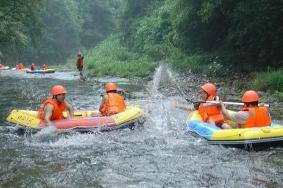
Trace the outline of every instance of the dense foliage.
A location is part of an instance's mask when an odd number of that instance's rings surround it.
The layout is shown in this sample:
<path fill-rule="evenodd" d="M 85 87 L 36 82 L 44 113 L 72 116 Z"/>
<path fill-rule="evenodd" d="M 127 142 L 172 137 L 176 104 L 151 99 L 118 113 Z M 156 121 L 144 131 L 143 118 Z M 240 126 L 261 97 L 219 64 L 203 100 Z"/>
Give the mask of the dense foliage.
<path fill-rule="evenodd" d="M 154 61 L 167 60 L 184 71 L 186 66 L 193 66 L 203 70 L 208 63 L 213 66 L 243 70 L 264 70 L 270 67 L 277 68 L 283 66 L 283 29 L 282 25 L 283 15 L 283 0 L 173 0 L 53 0 L 6 0 L 0 2 L 0 58 L 3 63 L 29 62 L 33 61 L 41 63 L 63 63 L 69 57 L 81 49 L 91 49 L 109 36 L 113 31 L 118 38 L 115 42 L 120 43 L 133 54 L 138 53 Z"/>
<path fill-rule="evenodd" d="M 66 59 L 73 53 L 75 53 L 80 49 L 93 47 L 108 36 L 113 30 L 115 22 L 115 14 L 117 14 L 118 5 L 119 0 L 109 0 L 105 1 L 97 0 L 6 0 L 0 2 L 0 60 L 5 63 L 12 64 L 19 62 L 29 63 L 33 62 L 41 64 L 46 63 L 52 64 L 59 63 L 65 63 Z"/>
<path fill-rule="evenodd" d="M 283 29 L 282 25 L 283 15 L 283 0 L 248 0 L 250 1 L 237 0 L 147 0 L 145 4 L 138 0 L 124 0 L 125 8 L 121 23 L 123 39 L 125 43 L 140 52 L 147 53 L 159 59 L 173 55 L 175 47 L 187 55 L 200 54 L 210 55 L 210 59 L 217 57 L 221 64 L 237 65 L 235 67 L 245 70 L 263 69 L 269 66 L 274 67 L 282 67 L 283 63 Z"/>
<path fill-rule="evenodd" d="M 0 60 L 8 62 L 14 61 L 14 60 L 23 58 L 26 48 L 30 46 L 36 46 L 36 42 L 38 38 L 40 31 L 40 23 L 37 14 L 41 6 L 41 0 L 6 0 L 4 1 L 0 1 Z"/>

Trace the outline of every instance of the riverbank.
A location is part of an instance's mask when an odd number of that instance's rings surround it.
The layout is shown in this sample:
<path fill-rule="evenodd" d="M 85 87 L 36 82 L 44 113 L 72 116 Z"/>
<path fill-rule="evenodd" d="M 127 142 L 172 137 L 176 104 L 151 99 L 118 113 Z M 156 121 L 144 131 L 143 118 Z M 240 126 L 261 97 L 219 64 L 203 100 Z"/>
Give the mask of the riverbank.
<path fill-rule="evenodd" d="M 232 67 L 228 65 L 223 65 L 222 60 L 210 54 L 196 54 L 189 56 L 177 49 L 172 49 L 170 54 L 167 54 L 164 60 L 160 60 L 156 61 L 145 54 L 134 52 L 121 44 L 119 38 L 116 36 L 110 36 L 109 38 L 94 48 L 83 52 L 86 68 L 86 74 L 90 77 L 115 76 L 126 78 L 133 78 L 137 77 L 147 81 L 152 79 L 155 69 L 161 64 L 169 64 L 172 69 L 181 75 L 181 83 L 183 79 L 186 83 L 192 82 L 194 85 L 189 87 L 197 91 L 199 90 L 195 87 L 205 82 L 210 81 L 216 83 L 220 88 L 219 92 L 224 100 L 238 101 L 245 90 L 253 89 L 258 91 L 262 96 L 262 101 L 270 104 L 277 109 L 281 109 L 283 98 L 283 70 L 269 70 L 266 72 L 239 73 Z M 64 69 L 69 68 L 75 70 L 75 57 L 69 60 L 67 65 Z M 276 110 L 278 115 L 283 114 L 282 110 Z M 194 79 L 191 75 L 193 75 L 198 79 Z M 61 70 L 63 68 L 57 67 Z"/>
<path fill-rule="evenodd" d="M 152 76 L 155 69 L 158 66 L 159 62 L 152 61 L 149 57 L 143 54 L 136 53 L 125 47 L 121 45 L 118 38 L 114 36 L 110 36 L 110 37 L 94 48 L 83 52 L 85 63 L 87 67 L 87 72 L 88 76 L 92 77 L 109 76 L 115 76 L 127 78 L 139 77 L 148 80 L 152 79 Z"/>

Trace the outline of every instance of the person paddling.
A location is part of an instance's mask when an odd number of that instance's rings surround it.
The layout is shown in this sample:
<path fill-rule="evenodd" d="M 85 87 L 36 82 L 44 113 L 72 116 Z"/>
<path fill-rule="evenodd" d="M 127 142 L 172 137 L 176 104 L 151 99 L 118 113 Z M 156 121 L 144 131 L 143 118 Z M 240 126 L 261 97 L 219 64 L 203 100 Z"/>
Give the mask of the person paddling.
<path fill-rule="evenodd" d="M 252 90 L 249 90 L 244 93 L 242 99 L 243 104 L 244 102 L 244 106 L 241 111 L 234 113 L 229 113 L 225 107 L 222 101 L 220 101 L 221 109 L 221 110 L 226 118 L 235 122 L 236 122 L 238 128 L 244 128 L 261 127 L 270 126 L 271 124 L 271 119 L 267 107 L 262 104 L 259 104 L 259 98 L 258 93 Z"/>
<path fill-rule="evenodd" d="M 117 85 L 114 83 L 107 83 L 105 86 L 106 91 L 106 95 L 104 96 L 99 109 L 101 115 L 104 116 L 108 116 L 116 114 L 122 112 L 126 109 L 126 105 L 124 97 L 117 93 Z"/>
<path fill-rule="evenodd" d="M 204 122 L 208 122 L 208 123 L 216 125 L 224 129 L 228 129 L 232 128 L 224 121 L 224 115 L 223 115 L 219 106 L 220 105 L 215 104 L 201 103 L 199 106 L 198 110 Z M 201 90 L 202 94 L 202 100 L 207 101 L 219 101 L 220 99 L 217 95 L 217 90 L 215 85 L 211 83 L 207 83 L 200 87 L 203 89 Z"/>
<path fill-rule="evenodd" d="M 193 107 L 188 105 L 176 104 L 175 103 L 175 107 L 187 110 L 193 110 L 193 108 L 198 109 L 200 116 L 201 116 L 203 121 L 212 124 L 216 125 L 224 129 L 231 129 L 230 125 L 225 122 L 224 117 L 224 116 L 221 111 L 219 105 L 215 104 L 203 103 L 199 103 Z M 203 101 L 219 101 L 219 97 L 217 95 L 217 90 L 215 85 L 211 83 L 207 83 L 201 86 L 201 97 Z"/>
<path fill-rule="evenodd" d="M 56 85 L 52 87 L 51 92 L 52 98 L 48 98 L 43 102 L 38 111 L 38 117 L 43 121 L 41 122 L 45 122 L 47 126 L 48 126 L 52 125 L 52 121 L 65 119 L 64 118 L 63 113 L 63 111 L 67 110 L 68 114 L 68 118 L 72 118 L 74 114 L 74 111 L 72 107 L 65 99 L 67 92 L 63 86 L 61 85 Z"/>

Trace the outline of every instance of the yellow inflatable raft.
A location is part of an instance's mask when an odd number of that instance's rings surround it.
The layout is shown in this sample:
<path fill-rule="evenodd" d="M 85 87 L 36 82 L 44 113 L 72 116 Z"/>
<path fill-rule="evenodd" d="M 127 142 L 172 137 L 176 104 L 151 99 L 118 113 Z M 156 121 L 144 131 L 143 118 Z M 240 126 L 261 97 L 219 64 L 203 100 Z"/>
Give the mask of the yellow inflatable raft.
<path fill-rule="evenodd" d="M 75 111 L 74 118 L 72 119 L 66 119 L 52 122 L 57 129 L 68 130 L 75 130 L 81 132 L 86 132 L 95 129 L 99 128 L 104 129 L 115 128 L 119 128 L 132 125 L 142 120 L 143 119 L 144 111 L 137 106 L 131 106 L 131 105 L 126 108 L 126 110 L 120 113 L 110 116 L 104 116 L 92 117 L 91 115 L 94 113 L 99 113 L 96 111 Z M 14 125 L 18 125 L 24 128 L 30 128 L 35 130 L 39 130 L 45 127 L 45 124 L 41 122 L 37 115 L 37 111 L 19 110 L 13 110 L 6 119 L 6 121 Z"/>
<path fill-rule="evenodd" d="M 273 122 L 271 126 L 266 127 L 248 128 L 243 128 L 223 129 L 211 124 L 203 122 L 201 117 L 197 111 L 193 111 L 188 117 L 186 123 L 190 131 L 204 138 L 211 144 L 233 145 L 242 144 L 268 143 L 275 142 L 280 142 L 280 144 L 283 144 L 283 125 L 278 124 Z M 235 124 L 233 121 L 229 124 Z M 231 110 L 229 113 L 233 113 Z"/>

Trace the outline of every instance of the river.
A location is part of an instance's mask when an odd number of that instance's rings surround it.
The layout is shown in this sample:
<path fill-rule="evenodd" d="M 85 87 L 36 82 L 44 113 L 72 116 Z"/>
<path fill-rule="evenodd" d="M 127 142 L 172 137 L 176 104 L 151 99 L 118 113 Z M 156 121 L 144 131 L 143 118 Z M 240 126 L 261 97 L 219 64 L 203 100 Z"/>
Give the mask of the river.
<path fill-rule="evenodd" d="M 78 73 L 72 72 L 58 72 L 48 75 L 30 75 L 23 73 L 10 71 L 0 72 L 0 177 L 0 187 L 122 187 L 126 188 L 145 187 L 271 187 L 283 187 L 283 148 L 271 148 L 261 151 L 249 151 L 210 145 L 204 140 L 195 137 L 188 133 L 185 124 L 185 120 L 188 113 L 172 107 L 173 100 L 183 100 L 179 94 L 171 90 L 180 90 L 173 78 L 171 71 L 163 67 L 158 67 L 152 81 L 148 82 L 136 79 L 130 80 L 122 78 L 115 78 L 109 77 L 88 79 L 85 83 L 79 80 Z M 141 126 L 133 130 L 123 129 L 106 132 L 98 132 L 90 134 L 75 133 L 66 135 L 58 135 L 46 140 L 39 139 L 35 134 L 18 135 L 11 131 L 9 125 L 5 122 L 5 118 L 12 109 L 37 109 L 43 99 L 49 95 L 50 88 L 55 84 L 61 84 L 65 86 L 68 92 L 67 99 L 76 109 L 97 109 L 101 99 L 100 95 L 104 90 L 104 84 L 109 81 L 114 81 L 128 94 L 127 104 L 139 104 L 146 112 L 146 122 Z"/>

